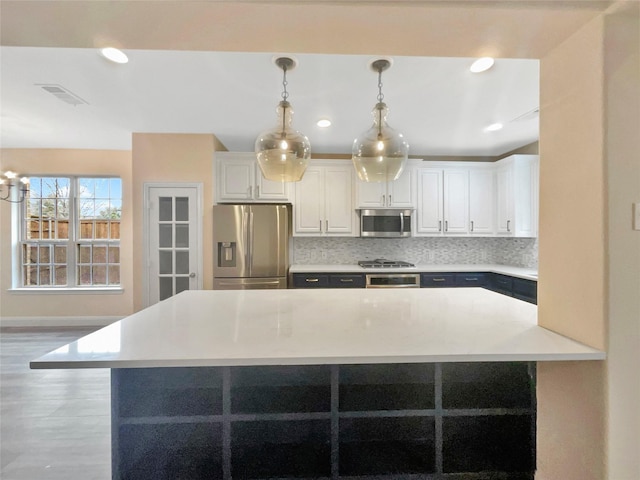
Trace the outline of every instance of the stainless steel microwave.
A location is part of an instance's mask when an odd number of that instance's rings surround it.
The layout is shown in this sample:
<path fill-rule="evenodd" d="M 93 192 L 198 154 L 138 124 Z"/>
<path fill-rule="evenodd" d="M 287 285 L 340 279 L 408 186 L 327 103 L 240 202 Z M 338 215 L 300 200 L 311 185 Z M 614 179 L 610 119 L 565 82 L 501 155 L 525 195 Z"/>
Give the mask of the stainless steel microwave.
<path fill-rule="evenodd" d="M 413 209 L 360 209 L 360 237 L 382 237 L 386 238 L 409 237 L 412 235 L 412 221 Z"/>

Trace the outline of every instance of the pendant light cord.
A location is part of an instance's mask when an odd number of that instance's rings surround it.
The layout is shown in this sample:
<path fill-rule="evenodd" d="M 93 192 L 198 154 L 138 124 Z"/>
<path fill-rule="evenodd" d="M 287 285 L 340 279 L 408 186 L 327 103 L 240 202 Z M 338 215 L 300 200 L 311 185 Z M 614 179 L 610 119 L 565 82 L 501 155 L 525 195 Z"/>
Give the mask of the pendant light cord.
<path fill-rule="evenodd" d="M 284 103 L 283 107 L 282 122 L 282 138 L 284 139 L 286 136 L 286 110 L 288 102 L 287 100 L 289 95 L 287 91 L 287 87 L 288 83 L 286 79 L 287 67 L 284 63 L 282 66 L 283 74 L 283 81 L 282 83 L 283 87 L 282 98 Z"/>
<path fill-rule="evenodd" d="M 381 66 L 378 70 L 378 88 L 379 92 L 377 98 L 379 104 L 383 102 L 384 96 L 382 92 L 382 73 L 383 69 Z M 382 138 L 382 132 L 381 134 L 382 126 L 382 110 L 378 104 L 378 140 L 380 141 Z"/>

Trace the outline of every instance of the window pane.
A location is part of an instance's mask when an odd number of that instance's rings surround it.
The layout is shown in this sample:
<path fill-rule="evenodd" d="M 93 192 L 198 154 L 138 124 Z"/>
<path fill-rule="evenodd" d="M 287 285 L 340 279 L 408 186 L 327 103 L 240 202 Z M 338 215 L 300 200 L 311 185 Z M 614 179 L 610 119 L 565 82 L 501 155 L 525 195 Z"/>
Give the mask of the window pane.
<path fill-rule="evenodd" d="M 30 200 L 26 202 L 25 201 L 26 211 L 26 218 L 37 217 L 39 217 L 41 211 L 40 209 L 41 203 L 39 199 L 37 200 Z"/>
<path fill-rule="evenodd" d="M 120 239 L 120 221 L 118 220 L 112 220 L 110 223 L 110 239 L 114 239 L 115 240 Z"/>
<path fill-rule="evenodd" d="M 189 224 L 179 224 L 175 226 L 176 232 L 176 247 L 181 248 L 189 248 Z"/>
<path fill-rule="evenodd" d="M 68 199 L 64 199 L 62 200 L 58 200 L 57 203 L 57 208 L 56 217 L 60 219 L 69 219 L 69 203 L 70 203 Z"/>
<path fill-rule="evenodd" d="M 189 251 L 176 251 L 176 274 L 189 274 Z"/>
<path fill-rule="evenodd" d="M 56 199 L 47 198 L 42 200 L 41 207 L 41 216 L 44 218 L 56 218 Z"/>
<path fill-rule="evenodd" d="M 37 266 L 24 266 L 23 269 L 23 285 L 30 286 L 37 285 Z"/>
<path fill-rule="evenodd" d="M 164 248 L 170 248 L 173 246 L 172 239 L 172 224 L 159 224 L 159 247 Z"/>
<path fill-rule="evenodd" d="M 89 266 L 83 265 L 78 268 L 78 285 L 83 286 L 91 285 L 91 267 Z"/>
<path fill-rule="evenodd" d="M 94 178 L 95 192 L 95 198 L 109 198 L 109 179 L 105 178 Z"/>
<path fill-rule="evenodd" d="M 38 246 L 33 246 L 25 245 L 23 252 L 23 264 L 34 264 L 38 262 Z"/>
<path fill-rule="evenodd" d="M 104 239 L 108 238 L 109 230 L 109 221 L 99 220 L 95 222 L 95 238 Z"/>
<path fill-rule="evenodd" d="M 107 247 L 105 246 L 94 246 L 93 249 L 93 263 L 106 263 L 107 261 Z"/>
<path fill-rule="evenodd" d="M 40 260 L 39 258 L 40 263 L 44 263 L 46 264 L 51 263 L 50 258 L 50 246 L 46 245 L 40 247 Z"/>
<path fill-rule="evenodd" d="M 66 263 L 67 259 L 67 247 L 65 246 L 58 246 L 58 245 L 54 247 L 54 262 L 57 264 L 62 264 Z"/>
<path fill-rule="evenodd" d="M 51 275 L 51 270 L 49 266 L 40 266 L 40 274 L 39 276 L 40 280 L 39 284 L 43 286 L 46 285 L 50 285 L 51 283 L 50 277 Z"/>
<path fill-rule="evenodd" d="M 26 232 L 25 230 L 26 239 L 39 239 L 40 237 L 40 222 L 38 221 L 28 221 L 26 225 Z"/>
<path fill-rule="evenodd" d="M 80 252 L 79 257 L 79 263 L 87 264 L 91 262 L 91 246 L 85 245 L 81 245 L 79 248 Z"/>
<path fill-rule="evenodd" d="M 176 294 L 186 290 L 189 290 L 189 278 L 187 277 L 176 277 Z"/>
<path fill-rule="evenodd" d="M 68 239 L 69 237 L 69 221 L 67 220 L 62 220 L 57 222 L 57 238 L 60 239 Z"/>
<path fill-rule="evenodd" d="M 48 219 L 44 219 L 41 223 L 41 238 L 44 239 L 49 239 L 54 237 L 52 236 L 56 233 L 51 231 L 53 226 L 52 221 Z"/>
<path fill-rule="evenodd" d="M 95 182 L 93 178 L 80 178 L 79 181 L 79 196 L 82 198 L 95 198 Z"/>
<path fill-rule="evenodd" d="M 176 221 L 189 221 L 189 197 L 175 197 L 176 205 Z"/>
<path fill-rule="evenodd" d="M 79 212 L 80 218 L 95 218 L 95 201 L 91 199 L 91 200 L 82 199 L 79 204 Z"/>
<path fill-rule="evenodd" d="M 88 220 L 90 221 L 85 220 L 80 223 L 80 238 L 83 239 L 92 239 L 93 237 L 93 221 Z"/>
<path fill-rule="evenodd" d="M 111 264 L 120 262 L 120 247 L 110 246 L 108 249 L 108 263 L 112 263 Z"/>
<path fill-rule="evenodd" d="M 173 260 L 172 251 L 159 251 L 159 274 L 169 274 L 173 273 Z"/>
<path fill-rule="evenodd" d="M 108 268 L 108 279 L 109 285 L 119 285 L 120 283 L 120 267 L 117 265 L 110 265 Z"/>
<path fill-rule="evenodd" d="M 67 268 L 68 267 L 59 265 L 54 267 L 55 275 L 55 285 L 58 286 L 62 286 L 67 285 Z"/>
<path fill-rule="evenodd" d="M 110 201 L 109 210 L 109 218 L 112 219 L 120 219 L 121 217 L 122 205 L 122 201 L 120 200 L 116 200 L 112 198 Z"/>
<path fill-rule="evenodd" d="M 159 197 L 159 221 L 170 221 L 173 219 L 172 212 L 172 197 Z"/>
<path fill-rule="evenodd" d="M 105 265 L 98 265 L 93 267 L 93 285 L 106 285 L 107 283 L 106 274 L 107 276 L 107 269 Z"/>
<path fill-rule="evenodd" d="M 30 196 L 33 198 L 41 198 L 42 196 L 41 183 L 41 178 L 39 177 L 30 177 L 30 182 L 29 186 Z"/>
<path fill-rule="evenodd" d="M 70 196 L 70 178 L 56 178 L 55 180 L 56 188 L 56 197 L 69 198 Z"/>
<path fill-rule="evenodd" d="M 57 187 L 57 183 L 55 178 L 47 177 L 43 177 L 41 185 L 41 198 L 52 199 L 50 198 L 55 198 L 60 195 L 57 195 L 58 188 Z"/>
<path fill-rule="evenodd" d="M 159 300 L 163 300 L 172 296 L 173 292 L 173 277 L 160 277 L 159 280 Z"/>

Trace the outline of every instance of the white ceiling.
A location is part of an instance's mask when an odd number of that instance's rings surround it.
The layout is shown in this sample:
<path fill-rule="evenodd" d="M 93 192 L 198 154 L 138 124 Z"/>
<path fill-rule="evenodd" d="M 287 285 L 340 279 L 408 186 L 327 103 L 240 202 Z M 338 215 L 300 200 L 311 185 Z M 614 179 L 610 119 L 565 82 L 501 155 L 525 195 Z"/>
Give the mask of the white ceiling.
<path fill-rule="evenodd" d="M 187 51 L 127 50 L 130 61 L 124 65 L 111 64 L 92 49 L 21 47 L 1 47 L 0 52 L 0 77 L 1 146 L 5 148 L 50 148 L 131 149 L 131 132 L 178 133 L 213 133 L 230 151 L 251 151 L 257 134 L 275 124 L 275 107 L 281 98 L 282 72 L 272 63 L 274 53 L 242 53 Z M 403 134 L 410 144 L 410 154 L 415 156 L 448 155 L 496 156 L 538 140 L 538 118 L 515 119 L 539 107 L 539 64 L 538 60 L 498 59 L 491 70 L 476 75 L 467 70 L 473 58 L 393 57 L 393 65 L 382 77 L 385 100 L 390 109 L 388 124 Z M 289 99 L 295 111 L 293 126 L 309 137 L 313 153 L 350 153 L 353 139 L 371 126 L 372 118 L 370 112 L 376 102 L 378 77 L 368 66 L 375 56 L 306 54 L 294 54 L 299 65 L 288 74 Z M 88 103 L 76 106 L 67 104 L 42 89 L 38 84 L 58 84 Z M 482 128 L 494 122 L 505 123 L 504 130 L 487 133 Z M 322 130 L 314 124 L 321 117 L 331 118 L 333 126 Z"/>

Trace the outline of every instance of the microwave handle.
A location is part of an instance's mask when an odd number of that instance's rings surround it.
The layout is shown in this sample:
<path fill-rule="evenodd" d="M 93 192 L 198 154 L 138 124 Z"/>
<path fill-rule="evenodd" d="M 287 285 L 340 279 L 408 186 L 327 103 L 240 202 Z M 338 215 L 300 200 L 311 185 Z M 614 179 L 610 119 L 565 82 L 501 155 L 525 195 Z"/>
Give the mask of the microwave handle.
<path fill-rule="evenodd" d="M 400 233 L 402 234 L 404 231 L 404 217 L 402 212 L 399 213 L 400 217 Z"/>

